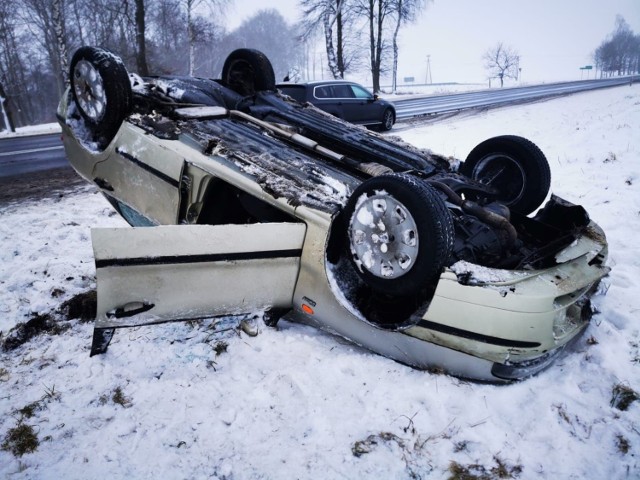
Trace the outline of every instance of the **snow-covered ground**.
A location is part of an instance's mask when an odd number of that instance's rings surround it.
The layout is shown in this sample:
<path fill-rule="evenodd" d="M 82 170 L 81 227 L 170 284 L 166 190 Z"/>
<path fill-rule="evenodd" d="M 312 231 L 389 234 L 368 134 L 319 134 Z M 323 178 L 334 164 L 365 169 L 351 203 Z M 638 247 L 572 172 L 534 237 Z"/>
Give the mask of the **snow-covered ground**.
<path fill-rule="evenodd" d="M 0 138 L 17 137 L 44 134 L 59 133 L 61 130 L 60 126 L 57 122 L 46 124 L 23 127 L 16 128 L 16 132 L 11 132 L 8 130 L 0 130 Z"/>
<path fill-rule="evenodd" d="M 407 99 L 435 95 L 443 95 L 455 93 L 460 93 L 472 91 L 487 90 L 488 84 L 468 84 L 446 83 L 443 84 L 402 85 L 397 88 L 396 94 L 391 94 L 391 87 L 382 87 L 383 92 L 379 95 L 385 99 L 391 101 Z"/>
<path fill-rule="evenodd" d="M 640 400 L 623 410 L 611 405 L 615 390 L 640 391 L 640 264 L 637 236 L 640 232 L 640 85 L 578 94 L 541 103 L 459 115 L 435 124 L 398 124 L 392 132 L 417 145 L 463 159 L 474 145 L 490 136 L 508 133 L 525 135 L 539 145 L 551 161 L 553 192 L 584 206 L 608 234 L 612 272 L 594 303 L 599 311 L 582 340 L 550 369 L 528 380 L 507 386 L 476 384 L 440 374 L 415 370 L 375 355 L 309 327 L 281 322 L 277 331 L 257 323 L 259 334 L 253 338 L 239 330 L 235 319 L 188 324 L 171 324 L 118 331 L 107 354 L 89 358 L 92 325 L 70 320 L 68 331 L 36 337 L 14 351 L 0 353 L 0 445 L 21 425 L 32 426 L 40 444 L 35 451 L 19 457 L 0 450 L 0 478 L 131 478 L 320 479 L 488 478 L 605 479 L 638 478 L 640 469 Z M 6 336 L 11 327 L 37 313 L 49 313 L 77 293 L 95 288 L 89 228 L 125 224 L 90 186 L 54 198 L 0 207 L 0 328 Z"/>

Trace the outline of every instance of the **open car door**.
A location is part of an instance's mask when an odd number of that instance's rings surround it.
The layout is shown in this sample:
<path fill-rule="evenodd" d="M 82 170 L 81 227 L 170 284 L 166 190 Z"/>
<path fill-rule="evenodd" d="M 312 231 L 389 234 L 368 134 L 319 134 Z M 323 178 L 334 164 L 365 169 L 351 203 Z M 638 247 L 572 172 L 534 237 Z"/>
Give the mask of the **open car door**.
<path fill-rule="evenodd" d="M 306 227 L 304 223 L 261 223 L 245 225 L 180 225 L 132 228 L 108 228 L 91 230 L 96 267 L 98 300 L 91 355 L 105 352 L 116 328 L 250 313 L 257 310 L 290 309 L 298 274 Z"/>

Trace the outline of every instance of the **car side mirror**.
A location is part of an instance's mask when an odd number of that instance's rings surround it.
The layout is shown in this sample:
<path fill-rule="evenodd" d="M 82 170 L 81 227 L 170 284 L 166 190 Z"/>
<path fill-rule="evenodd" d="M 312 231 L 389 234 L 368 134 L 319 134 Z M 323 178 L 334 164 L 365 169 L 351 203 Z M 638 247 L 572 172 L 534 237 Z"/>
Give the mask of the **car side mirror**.
<path fill-rule="evenodd" d="M 374 94 L 373 97 L 373 101 L 377 101 L 379 98 L 380 97 L 376 94 Z"/>

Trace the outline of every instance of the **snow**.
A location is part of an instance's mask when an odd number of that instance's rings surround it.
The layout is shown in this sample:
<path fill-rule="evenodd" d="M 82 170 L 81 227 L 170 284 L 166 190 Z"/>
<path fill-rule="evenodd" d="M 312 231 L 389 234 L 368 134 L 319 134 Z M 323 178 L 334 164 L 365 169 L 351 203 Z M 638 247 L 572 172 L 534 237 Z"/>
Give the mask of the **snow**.
<path fill-rule="evenodd" d="M 79 115 L 79 108 L 75 102 L 70 102 L 67 110 L 66 123 L 72 130 L 76 138 L 80 141 L 84 148 L 95 153 L 99 152 L 100 150 L 98 143 L 94 141 L 93 142 L 94 136 L 85 119 Z"/>
<path fill-rule="evenodd" d="M 490 268 L 460 260 L 451 266 L 450 269 L 459 276 L 463 275 L 468 276 L 465 284 L 476 285 L 480 285 L 486 283 L 502 283 L 507 282 L 530 275 L 529 273 L 522 271 L 516 271 Z"/>
<path fill-rule="evenodd" d="M 443 95 L 455 93 L 460 93 L 484 90 L 490 88 L 485 84 L 474 84 L 443 83 L 441 84 L 426 84 L 406 85 L 398 86 L 395 94 L 391 93 L 385 93 L 391 88 L 383 86 L 383 91 L 379 96 L 385 100 L 392 101 L 419 98 L 426 96 L 437 95 Z"/>
<path fill-rule="evenodd" d="M 24 423 L 33 426 L 41 443 L 35 452 L 18 457 L 0 450 L 0 477 L 5 478 L 211 478 L 225 479 L 282 478 L 448 478 L 451 464 L 496 476 L 499 461 L 520 478 L 638 478 L 640 446 L 640 401 L 623 411 L 610 405 L 616 385 L 640 391 L 640 259 L 636 241 L 640 224 L 640 85 L 586 93 L 522 106 L 464 114 L 428 124 L 397 124 L 393 132 L 420 147 L 463 158 L 476 144 L 492 135 L 521 134 L 538 144 L 551 161 L 553 191 L 568 200 L 583 204 L 608 235 L 612 272 L 602 293 L 593 299 L 598 311 L 584 337 L 549 369 L 525 381 L 507 386 L 485 385 L 409 368 L 306 326 L 282 322 L 276 331 L 257 322 L 258 336 L 248 336 L 235 319 L 151 326 L 118 331 L 107 354 L 88 358 L 93 325 L 70 321 L 71 329 L 55 335 L 40 335 L 14 351 L 0 353 L 0 444 L 21 417 L 16 411 L 41 398 L 40 407 Z M 89 186 L 56 198 L 0 206 L 0 328 L 4 332 L 34 312 L 47 313 L 72 296 L 95 286 L 89 228 L 124 225 L 108 204 Z"/>
<path fill-rule="evenodd" d="M 95 287 L 95 272 L 90 229 L 97 226 L 114 227 L 128 225 L 113 210 L 106 200 L 88 185 L 79 191 L 67 193 L 60 198 L 49 199 L 45 202 L 14 203 L 0 209 L 0 244 L 4 246 L 0 251 L 0 283 L 2 290 L 0 297 L 0 332 L 6 333 L 18 322 L 24 322 L 31 312 L 48 312 L 74 294 Z M 62 290 L 66 293 L 52 293 Z"/>
<path fill-rule="evenodd" d="M 11 132 L 7 130 L 0 131 L 0 138 L 4 138 L 25 136 L 45 134 L 60 133 L 61 129 L 60 125 L 56 122 L 57 123 L 52 123 L 32 126 L 22 127 L 18 127 L 15 132 Z"/>

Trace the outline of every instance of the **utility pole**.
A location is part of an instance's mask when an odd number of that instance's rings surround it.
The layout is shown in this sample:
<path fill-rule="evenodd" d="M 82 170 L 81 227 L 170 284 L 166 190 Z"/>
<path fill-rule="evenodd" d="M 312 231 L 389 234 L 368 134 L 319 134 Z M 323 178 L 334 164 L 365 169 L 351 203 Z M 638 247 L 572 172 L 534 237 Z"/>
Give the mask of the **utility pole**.
<path fill-rule="evenodd" d="M 430 55 L 427 55 L 427 66 L 425 78 L 425 84 L 430 84 L 432 83 L 432 79 L 430 61 Z"/>

